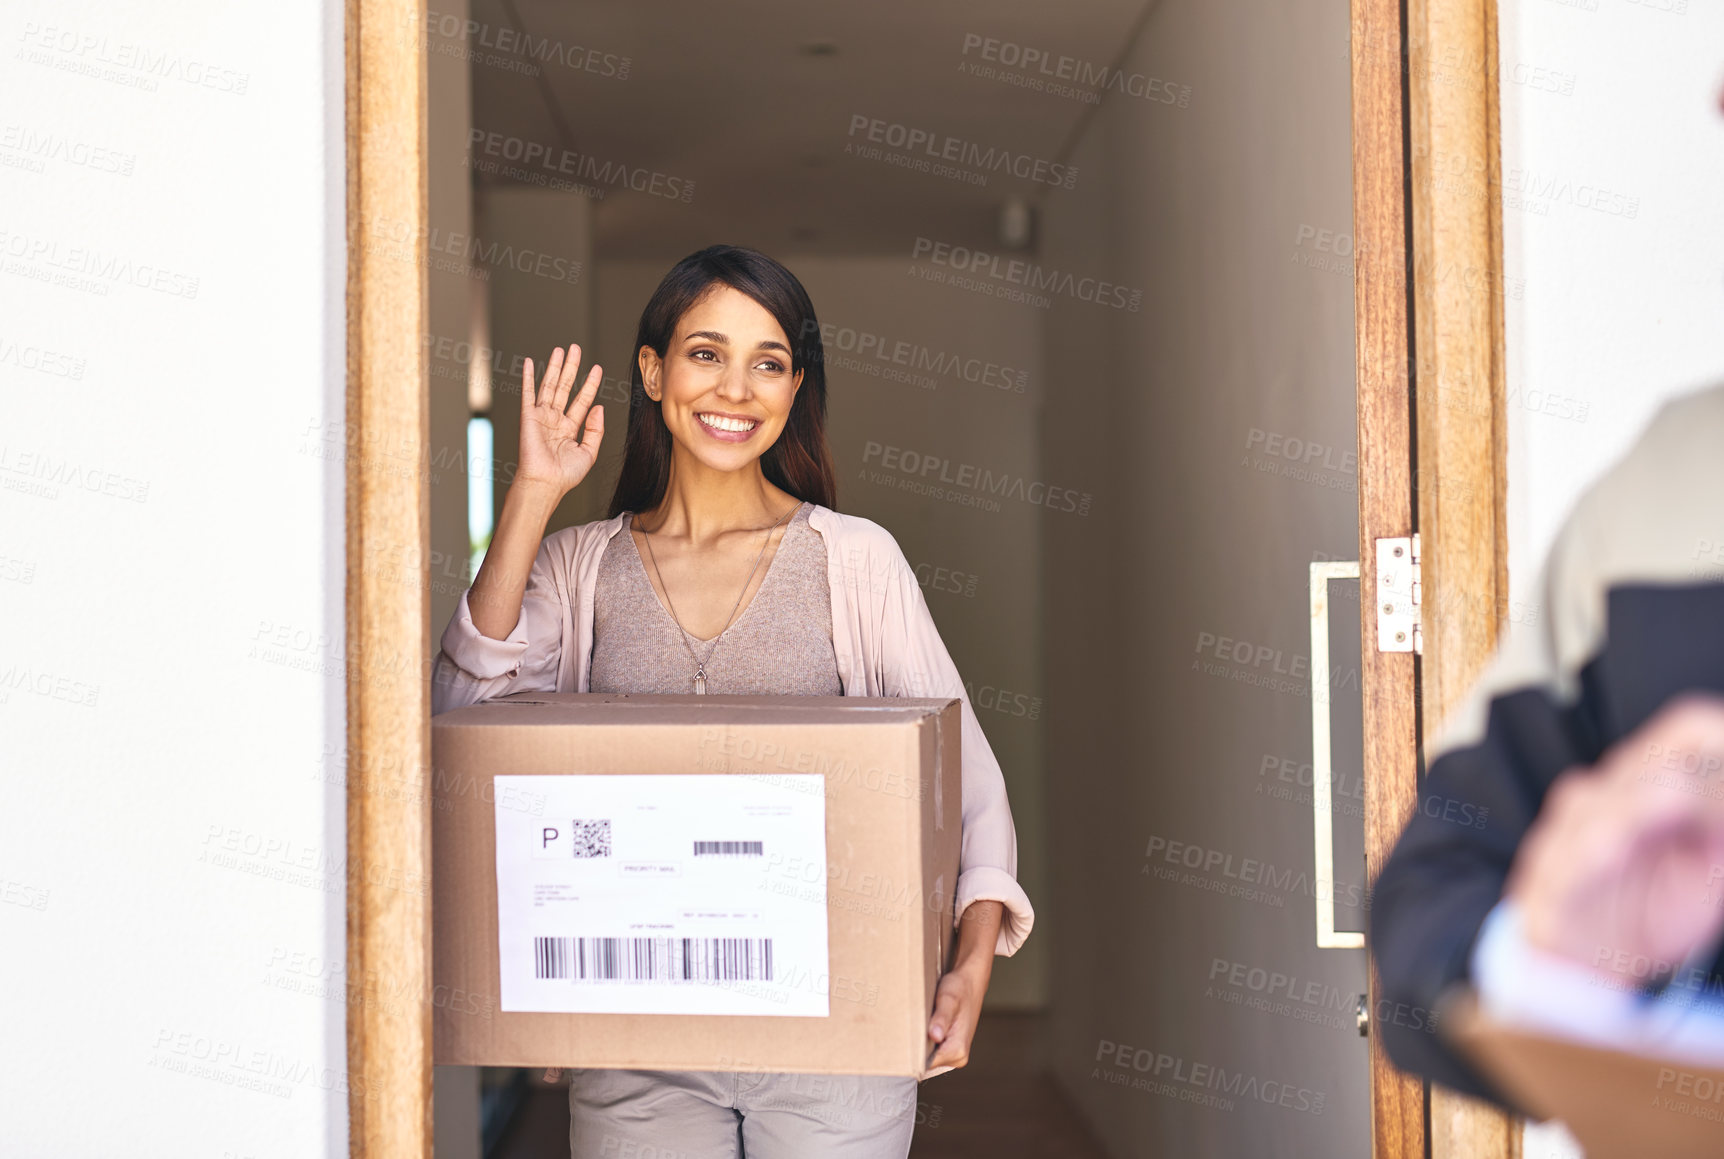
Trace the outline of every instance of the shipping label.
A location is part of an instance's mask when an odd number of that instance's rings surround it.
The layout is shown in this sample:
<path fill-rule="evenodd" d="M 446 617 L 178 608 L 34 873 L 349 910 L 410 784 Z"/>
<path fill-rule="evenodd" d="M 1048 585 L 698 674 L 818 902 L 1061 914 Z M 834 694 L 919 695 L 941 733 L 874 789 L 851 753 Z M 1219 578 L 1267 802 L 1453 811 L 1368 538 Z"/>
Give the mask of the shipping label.
<path fill-rule="evenodd" d="M 825 865 L 825 779 L 819 774 L 496 776 L 495 797 L 501 1010 L 511 1012 L 692 1014 L 827 1017 L 828 995 L 793 980 L 825 977 L 828 972 L 826 881 L 793 891 L 771 889 L 768 868 L 796 858 Z"/>

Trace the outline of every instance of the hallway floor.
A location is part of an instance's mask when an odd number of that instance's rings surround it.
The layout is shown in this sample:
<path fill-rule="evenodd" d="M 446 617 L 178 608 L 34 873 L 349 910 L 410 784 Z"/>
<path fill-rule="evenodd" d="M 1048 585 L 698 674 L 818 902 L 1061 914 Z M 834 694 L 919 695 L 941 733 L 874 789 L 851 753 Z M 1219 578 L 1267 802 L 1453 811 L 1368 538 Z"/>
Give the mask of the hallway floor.
<path fill-rule="evenodd" d="M 921 1087 L 912 1159 L 995 1159 L 1003 1155 L 1031 1159 L 1105 1159 L 1102 1151 L 1041 1067 L 1044 1015 L 1004 1013 L 985 1015 L 977 1034 L 978 1050 L 970 1066 L 932 1079 Z M 568 1154 L 568 1123 L 566 1086 L 536 1086 L 489 1159 L 551 1159 Z"/>

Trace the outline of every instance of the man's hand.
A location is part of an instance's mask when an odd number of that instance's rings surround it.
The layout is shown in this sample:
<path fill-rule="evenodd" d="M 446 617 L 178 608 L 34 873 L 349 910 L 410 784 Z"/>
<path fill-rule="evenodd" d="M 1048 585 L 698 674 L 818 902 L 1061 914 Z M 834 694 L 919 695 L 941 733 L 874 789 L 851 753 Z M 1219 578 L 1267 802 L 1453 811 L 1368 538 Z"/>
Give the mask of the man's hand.
<path fill-rule="evenodd" d="M 1724 697 L 1693 695 L 1674 701 L 1608 751 L 1594 768 L 1569 770 L 1556 780 L 1516 856 L 1504 894 L 1521 907 L 1526 939 L 1534 946 L 1581 963 L 1616 982 L 1641 985 L 1667 975 L 1693 953 L 1714 943 L 1724 926 L 1724 718 Z"/>

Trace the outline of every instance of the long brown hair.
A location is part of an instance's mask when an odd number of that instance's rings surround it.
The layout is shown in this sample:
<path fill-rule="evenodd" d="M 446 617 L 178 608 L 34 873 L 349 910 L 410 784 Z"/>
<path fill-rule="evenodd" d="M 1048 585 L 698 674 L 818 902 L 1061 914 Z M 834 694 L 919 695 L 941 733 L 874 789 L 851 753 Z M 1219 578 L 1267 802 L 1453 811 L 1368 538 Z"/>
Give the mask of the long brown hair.
<path fill-rule="evenodd" d="M 787 421 L 776 442 L 760 456 L 765 478 L 799 499 L 836 509 L 836 473 L 825 435 L 826 385 L 820 327 L 810 298 L 798 279 L 782 264 L 756 250 L 717 244 L 683 258 L 667 273 L 642 312 L 632 355 L 630 403 L 622 466 L 609 504 L 609 516 L 652 509 L 662 500 L 667 486 L 671 461 L 672 438 L 658 404 L 644 391 L 638 351 L 649 346 L 663 359 L 681 319 L 715 284 L 726 284 L 753 299 L 772 315 L 792 345 L 792 371 L 804 374 Z"/>

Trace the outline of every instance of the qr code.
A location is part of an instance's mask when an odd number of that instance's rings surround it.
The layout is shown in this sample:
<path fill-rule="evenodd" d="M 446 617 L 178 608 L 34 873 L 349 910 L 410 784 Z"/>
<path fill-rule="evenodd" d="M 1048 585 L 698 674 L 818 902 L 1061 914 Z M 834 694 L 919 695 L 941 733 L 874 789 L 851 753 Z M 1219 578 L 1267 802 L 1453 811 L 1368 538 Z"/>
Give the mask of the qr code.
<path fill-rule="evenodd" d="M 578 820 L 571 821 L 571 838 L 573 857 L 580 858 L 607 857 L 611 855 L 611 823 L 610 819 L 596 820 Z"/>

